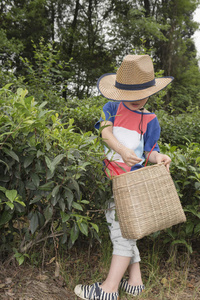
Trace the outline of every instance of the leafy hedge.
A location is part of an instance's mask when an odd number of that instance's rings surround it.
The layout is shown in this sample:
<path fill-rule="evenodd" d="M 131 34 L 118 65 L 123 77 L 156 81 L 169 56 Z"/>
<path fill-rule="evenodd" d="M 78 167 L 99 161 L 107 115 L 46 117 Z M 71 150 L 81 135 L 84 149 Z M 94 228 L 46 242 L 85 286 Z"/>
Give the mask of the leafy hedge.
<path fill-rule="evenodd" d="M 161 141 L 164 143 L 169 143 L 176 146 L 179 145 L 185 145 L 189 143 L 187 142 L 195 142 L 200 143 L 200 134 L 199 136 L 200 128 L 199 120 L 200 118 L 200 112 L 197 106 L 194 110 L 182 113 L 177 115 L 169 114 L 162 110 L 156 112 L 158 118 L 162 129 L 161 132 Z"/>
<path fill-rule="evenodd" d="M 52 110 L 45 109 L 45 102 L 39 105 L 32 96 L 27 96 L 28 91 L 19 88 L 16 93 L 12 93 L 7 86 L 0 90 L 0 102 L 1 106 L 0 119 L 0 210 L 1 250 L 7 251 L 14 236 L 19 242 L 18 248 L 20 252 L 24 252 L 34 244 L 49 237 L 59 237 L 61 243 L 66 244 L 71 247 L 78 238 L 79 234 L 98 238 L 98 216 L 89 211 L 95 208 L 100 208 L 109 190 L 109 183 L 104 177 L 102 170 L 102 163 L 103 155 L 99 136 L 91 132 L 79 133 L 74 131 L 73 118 L 63 122 L 58 113 Z"/>
<path fill-rule="evenodd" d="M 75 99 L 69 99 L 63 113 L 63 118 L 64 120 L 68 120 L 69 118 L 73 118 L 77 130 L 80 131 L 80 130 L 85 132 L 90 131 L 95 132 L 94 124 L 97 122 L 101 114 L 103 106 L 107 101 L 108 100 L 100 96 L 96 96 L 98 97 L 93 97 L 80 100 L 80 99 L 73 98 Z"/>
<path fill-rule="evenodd" d="M 192 249 L 192 243 L 197 241 L 200 236 L 200 144 L 188 142 L 186 145 L 173 146 L 167 145 L 169 144 L 160 145 L 161 151 L 162 152 L 167 154 L 171 157 L 172 161 L 170 168 L 171 173 L 177 190 L 183 206 L 187 218 L 187 222 L 164 231 L 165 241 L 166 243 L 170 242 L 172 244 L 181 244 L 186 246 L 191 253 Z"/>
<path fill-rule="evenodd" d="M 101 97 L 96 97 L 79 101 L 74 100 L 68 101 L 67 106 L 62 108 L 62 115 L 53 110 L 45 109 L 47 102 L 37 104 L 33 96 L 28 96 L 28 91 L 19 88 L 15 94 L 9 90 L 9 84 L 0 90 L 0 102 L 1 106 L 0 119 L 0 225 L 1 253 L 6 253 L 15 245 L 16 256 L 19 260 L 23 258 L 18 252 L 23 253 L 39 242 L 51 239 L 63 247 L 70 247 L 82 236 L 86 236 L 92 241 L 99 238 L 99 228 L 103 228 L 102 209 L 111 193 L 110 181 L 106 179 L 102 167 L 103 156 L 101 139 L 99 135 L 94 129 L 94 124 L 98 119 L 105 100 Z M 170 155 L 172 159 L 171 173 L 177 188 L 187 216 L 187 222 L 161 232 L 165 243 L 185 245 L 191 251 L 192 242 L 197 240 L 200 235 L 200 164 L 200 143 L 183 140 L 185 144 L 173 146 L 167 143 L 160 143 L 161 151 Z M 168 138 L 167 126 L 176 126 L 175 121 L 169 124 L 167 116 L 161 112 L 164 116 L 161 121 L 165 127 L 163 140 Z M 180 136 L 174 136 L 172 129 L 169 136 L 180 142 Z M 188 118 L 182 118 L 182 125 Z"/>

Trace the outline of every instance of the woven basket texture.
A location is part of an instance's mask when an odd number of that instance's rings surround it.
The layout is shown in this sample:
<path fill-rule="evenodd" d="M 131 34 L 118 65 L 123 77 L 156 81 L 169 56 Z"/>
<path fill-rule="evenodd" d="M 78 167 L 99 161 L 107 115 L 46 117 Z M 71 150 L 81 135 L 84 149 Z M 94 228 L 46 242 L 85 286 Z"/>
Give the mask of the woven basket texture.
<path fill-rule="evenodd" d="M 140 239 L 154 232 L 168 228 L 179 223 L 185 222 L 186 218 L 183 210 L 173 181 L 170 174 L 167 170 L 163 163 L 150 166 L 137 170 L 113 177 L 113 193 L 116 207 L 116 211 L 123 237 L 129 239 Z"/>

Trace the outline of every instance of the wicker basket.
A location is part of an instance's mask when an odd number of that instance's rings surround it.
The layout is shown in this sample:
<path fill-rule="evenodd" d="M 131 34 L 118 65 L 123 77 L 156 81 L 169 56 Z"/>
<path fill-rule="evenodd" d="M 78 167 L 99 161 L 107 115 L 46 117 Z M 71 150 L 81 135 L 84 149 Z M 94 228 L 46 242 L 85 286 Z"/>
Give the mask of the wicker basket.
<path fill-rule="evenodd" d="M 116 208 L 117 216 L 119 221 L 122 234 L 123 237 L 129 239 L 140 239 L 154 232 L 168 228 L 176 224 L 187 221 L 179 199 L 177 192 L 170 174 L 167 170 L 163 163 L 150 166 L 137 170 L 113 177 L 113 192 Z"/>

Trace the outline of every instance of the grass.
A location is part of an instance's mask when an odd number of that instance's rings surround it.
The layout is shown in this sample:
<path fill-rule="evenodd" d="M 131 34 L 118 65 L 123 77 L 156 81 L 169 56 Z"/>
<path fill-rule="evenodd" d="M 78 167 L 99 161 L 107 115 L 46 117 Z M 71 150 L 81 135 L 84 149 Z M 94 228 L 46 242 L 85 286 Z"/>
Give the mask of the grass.
<path fill-rule="evenodd" d="M 180 250 L 169 253 L 164 246 L 159 240 L 153 242 L 147 239 L 138 242 L 138 246 L 140 250 L 142 259 L 141 264 L 141 269 L 145 286 L 145 291 L 136 299 L 142 299 L 153 300 L 157 299 L 168 300 L 180 300 L 190 299 L 195 300 L 200 299 L 200 295 L 198 283 L 191 284 L 191 275 L 194 256 L 188 254 L 186 250 L 182 251 Z M 61 263 L 63 276 L 68 288 L 72 291 L 75 285 L 81 283 L 86 284 L 90 284 L 98 281 L 101 282 L 106 278 L 108 272 L 112 254 L 112 246 L 107 235 L 106 238 L 102 244 L 97 244 L 90 250 L 86 246 L 73 248 L 67 257 L 62 259 Z M 120 291 L 120 300 L 128 300 L 133 298 Z"/>
<path fill-rule="evenodd" d="M 56 264 L 55 250 L 52 242 L 44 252 L 41 245 L 35 248 L 29 260 L 19 267 L 17 264 L 13 264 L 2 266 L 0 274 L 0 298 L 6 295 L 8 291 L 7 283 L 7 278 L 11 278 L 11 283 L 9 288 L 19 300 L 22 294 L 26 293 L 30 283 L 32 288 L 31 293 L 33 299 L 46 299 L 48 292 L 48 300 L 55 296 L 55 289 L 57 299 L 79 300 L 73 293 L 75 285 L 80 283 L 87 284 L 91 284 L 97 281 L 101 282 L 106 278 L 110 265 L 112 253 L 112 247 L 108 233 L 105 229 L 103 243 L 96 243 L 89 247 L 88 240 L 78 240 L 75 246 L 68 250 L 57 251 L 59 257 L 57 262 L 59 266 L 59 271 L 56 277 Z M 189 255 L 186 248 L 173 248 L 167 247 L 159 237 L 153 240 L 149 237 L 138 241 L 138 247 L 140 251 L 141 259 L 141 267 L 142 275 L 145 286 L 145 291 L 136 299 L 157 300 L 196 300 L 200 299 L 200 260 L 199 245 L 198 240 L 195 248 L 193 247 L 194 253 Z M 130 300 L 134 298 L 120 291 L 120 300 Z M 43 279 L 37 279 L 39 274 Z"/>

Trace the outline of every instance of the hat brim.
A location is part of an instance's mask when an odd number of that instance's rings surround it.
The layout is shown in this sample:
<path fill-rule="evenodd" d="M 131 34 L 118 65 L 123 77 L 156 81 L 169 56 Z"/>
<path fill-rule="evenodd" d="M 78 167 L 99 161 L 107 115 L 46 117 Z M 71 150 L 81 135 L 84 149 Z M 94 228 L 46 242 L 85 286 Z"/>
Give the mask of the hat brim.
<path fill-rule="evenodd" d="M 115 73 L 109 73 L 101 76 L 98 81 L 97 84 L 98 89 L 101 94 L 106 98 L 110 100 L 119 101 L 136 101 L 144 99 L 149 97 L 160 91 L 170 84 L 174 78 L 171 76 L 164 77 L 158 78 L 155 79 L 155 85 L 144 89 L 136 90 L 128 90 L 120 89 L 115 87 L 116 75 Z"/>

